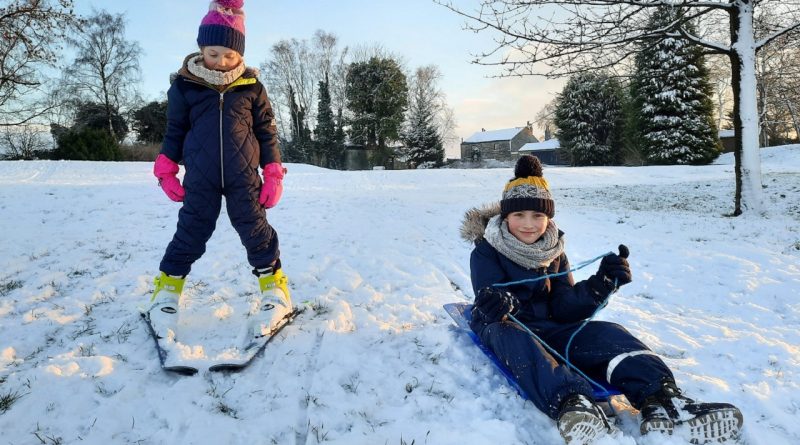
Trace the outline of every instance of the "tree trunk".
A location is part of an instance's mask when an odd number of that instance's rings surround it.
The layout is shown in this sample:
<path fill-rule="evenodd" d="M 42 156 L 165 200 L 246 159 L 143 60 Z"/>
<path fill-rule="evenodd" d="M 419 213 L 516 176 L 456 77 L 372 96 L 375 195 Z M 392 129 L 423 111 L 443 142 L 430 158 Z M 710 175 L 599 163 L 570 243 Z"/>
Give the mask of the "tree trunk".
<path fill-rule="evenodd" d="M 798 121 L 798 117 L 795 110 L 793 105 L 787 96 L 784 93 L 783 98 L 786 103 L 786 105 L 792 119 L 794 129 L 796 136 L 800 137 L 800 122 Z"/>
<path fill-rule="evenodd" d="M 118 138 L 114 130 L 113 124 L 111 107 L 110 102 L 108 88 L 108 81 L 104 73 L 105 72 L 101 72 L 101 79 L 103 95 L 104 106 L 109 132 L 115 141 L 118 141 Z"/>
<path fill-rule="evenodd" d="M 759 141 L 759 125 L 756 86 L 756 53 L 753 24 L 753 0 L 736 0 L 739 9 L 731 9 L 731 38 L 733 50 L 730 54 L 732 71 L 732 84 L 734 95 L 734 112 L 735 146 L 734 151 L 736 184 L 734 217 L 746 211 L 755 211 L 760 213 L 763 209 L 762 186 Z"/>

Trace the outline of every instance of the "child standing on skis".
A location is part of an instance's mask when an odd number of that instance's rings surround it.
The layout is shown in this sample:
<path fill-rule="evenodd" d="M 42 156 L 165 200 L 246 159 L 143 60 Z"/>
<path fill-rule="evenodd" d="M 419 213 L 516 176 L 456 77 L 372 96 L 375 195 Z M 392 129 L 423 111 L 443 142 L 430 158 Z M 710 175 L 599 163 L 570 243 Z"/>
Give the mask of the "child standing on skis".
<path fill-rule="evenodd" d="M 552 355 L 540 342 L 512 320 L 511 315 L 593 380 L 617 387 L 641 413 L 641 434 L 654 431 L 670 434 L 681 425 L 693 443 L 723 441 L 737 435 L 743 421 L 740 411 L 730 404 L 696 402 L 682 395 L 669 368 L 657 355 L 620 325 L 602 321 L 590 321 L 572 340 L 568 354 L 565 349 L 573 334 L 617 288 L 632 281 L 627 248 L 620 245 L 620 253 L 607 255 L 601 261 L 598 272 L 586 280 L 575 283 L 571 273 L 502 287 L 495 284 L 531 280 L 568 271 L 570 267 L 564 248 L 564 235 L 553 221 L 555 206 L 538 158 L 524 155 L 516 164 L 514 178 L 505 185 L 500 204 L 468 211 L 460 233 L 464 238 L 475 243 L 470 262 L 471 278 L 475 297 L 471 326 L 484 344 L 508 367 L 537 408 L 556 421 L 560 433 L 568 444 L 590 444 L 612 430 L 602 411 L 594 402 L 592 388 L 585 378 Z"/>
<path fill-rule="evenodd" d="M 247 251 L 247 258 L 258 280 L 261 293 L 250 302 L 252 320 L 257 320 L 253 335 L 262 335 L 293 309 L 286 278 L 281 269 L 277 234 L 267 221 L 265 209 L 275 206 L 281 197 L 283 173 L 273 111 L 264 86 L 259 82 L 257 69 L 245 67 L 243 57 L 245 44 L 243 0 L 217 0 L 212 2 L 199 27 L 197 41 L 201 52 L 188 55 L 172 81 L 168 93 L 168 115 L 167 130 L 160 153 L 155 161 L 154 173 L 167 196 L 174 201 L 183 203 L 178 216 L 177 230 L 162 259 L 148 314 L 159 336 L 164 338 L 175 325 L 178 306 L 186 276 L 194 262 L 201 257 L 214 230 L 224 196 L 229 218 Z M 183 185 L 177 177 L 181 161 L 186 165 Z"/>

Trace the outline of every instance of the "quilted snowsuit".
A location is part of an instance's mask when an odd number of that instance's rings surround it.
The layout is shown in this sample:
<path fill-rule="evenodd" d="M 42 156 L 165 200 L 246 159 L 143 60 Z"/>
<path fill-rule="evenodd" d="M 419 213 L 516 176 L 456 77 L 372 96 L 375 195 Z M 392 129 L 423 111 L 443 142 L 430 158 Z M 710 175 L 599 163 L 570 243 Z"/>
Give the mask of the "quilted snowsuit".
<path fill-rule="evenodd" d="M 618 324 L 604 321 L 591 321 L 579 332 L 570 345 L 569 360 L 595 381 L 610 383 L 621 391 L 635 407 L 639 407 L 646 397 L 656 392 L 665 379 L 674 380 L 668 366 L 639 340 Z M 479 337 L 513 373 L 520 385 L 538 408 L 552 418 L 556 420 L 561 403 L 571 394 L 582 394 L 592 399 L 593 390 L 588 381 L 557 360 L 540 343 L 511 321 L 487 322 L 479 310 L 473 310 L 472 329 Z M 601 279 L 594 276 L 577 284 L 570 274 L 533 282 L 503 288 L 516 295 L 520 303 L 516 318 L 563 356 L 570 337 L 585 319 L 591 315 L 609 293 Z M 570 266 L 565 252 L 546 268 L 527 269 L 513 262 L 498 251 L 484 239 L 479 239 L 471 255 L 470 264 L 472 285 L 476 296 L 482 288 L 495 284 L 528 279 L 568 270 Z"/>
<path fill-rule="evenodd" d="M 214 230 L 224 196 L 229 218 L 247 251 L 248 262 L 254 267 L 261 268 L 273 265 L 279 258 L 278 237 L 266 219 L 266 212 L 258 200 L 262 183 L 258 168 L 273 162 L 281 162 L 273 112 L 264 87 L 257 79 L 257 73 L 248 68 L 238 80 L 223 88 L 216 88 L 189 73 L 184 67 L 174 79 L 168 92 L 167 130 L 160 152 L 175 162 L 183 161 L 185 168 L 184 180 L 185 196 L 179 215 L 176 233 L 167 248 L 159 268 L 168 275 L 187 275 L 194 261 L 201 257 Z"/>

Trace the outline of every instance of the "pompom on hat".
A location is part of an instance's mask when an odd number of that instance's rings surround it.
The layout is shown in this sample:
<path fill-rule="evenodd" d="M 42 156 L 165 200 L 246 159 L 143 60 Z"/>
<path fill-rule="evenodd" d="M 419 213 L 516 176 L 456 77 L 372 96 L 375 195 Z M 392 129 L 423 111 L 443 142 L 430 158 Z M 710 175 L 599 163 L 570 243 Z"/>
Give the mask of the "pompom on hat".
<path fill-rule="evenodd" d="M 245 29 L 244 25 L 245 15 L 242 9 L 244 0 L 214 0 L 210 4 L 208 13 L 204 17 L 199 28 L 197 42 L 200 47 L 209 46 L 222 46 L 237 51 L 240 55 L 244 55 L 245 45 Z"/>
<path fill-rule="evenodd" d="M 546 214 L 549 218 L 553 218 L 555 213 L 555 205 L 547 182 L 543 177 L 541 161 L 537 157 L 530 155 L 525 155 L 518 159 L 515 168 L 515 177 L 506 184 L 501 201 L 501 214 L 504 219 L 509 214 L 517 211 L 532 210 Z"/>

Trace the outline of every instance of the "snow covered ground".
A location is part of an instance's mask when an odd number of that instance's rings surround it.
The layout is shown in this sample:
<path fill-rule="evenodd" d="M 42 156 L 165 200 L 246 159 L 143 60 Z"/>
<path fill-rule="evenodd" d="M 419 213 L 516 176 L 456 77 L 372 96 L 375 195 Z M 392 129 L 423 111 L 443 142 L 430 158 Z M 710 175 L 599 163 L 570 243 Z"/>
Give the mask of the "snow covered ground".
<path fill-rule="evenodd" d="M 0 162 L 0 444 L 239 444 L 560 444 L 553 422 L 512 391 L 484 357 L 453 325 L 441 307 L 443 303 L 472 300 L 468 263 L 471 246 L 457 237 L 463 211 L 498 198 L 511 169 L 336 172 L 303 165 L 289 165 L 284 198 L 268 217 L 281 236 L 283 266 L 291 281 L 294 302 L 309 307 L 250 368 L 239 374 L 208 374 L 184 378 L 164 373 L 136 308 L 147 301 L 163 250 L 173 234 L 179 205 L 166 200 L 145 163 Z M 556 221 L 567 234 L 567 251 L 574 265 L 627 243 L 635 280 L 616 295 L 599 318 L 622 323 L 664 357 L 689 395 L 707 401 L 732 401 L 745 415 L 745 444 L 800 444 L 800 146 L 765 149 L 762 155 L 768 216 L 726 217 L 733 207 L 733 162 L 730 154 L 705 167 L 545 168 L 556 199 Z M 218 345 L 232 340 L 243 316 L 245 295 L 258 289 L 237 236 L 224 214 L 205 254 L 189 275 L 181 328 L 200 339 L 212 337 Z M 622 413 L 624 436 L 604 443 L 677 444 L 681 441 L 664 437 L 638 437 L 633 416 Z M 575 274 L 581 280 L 596 270 L 594 265 Z"/>

